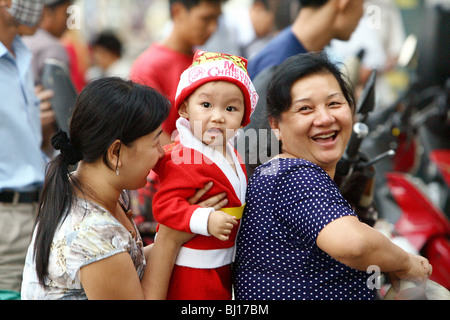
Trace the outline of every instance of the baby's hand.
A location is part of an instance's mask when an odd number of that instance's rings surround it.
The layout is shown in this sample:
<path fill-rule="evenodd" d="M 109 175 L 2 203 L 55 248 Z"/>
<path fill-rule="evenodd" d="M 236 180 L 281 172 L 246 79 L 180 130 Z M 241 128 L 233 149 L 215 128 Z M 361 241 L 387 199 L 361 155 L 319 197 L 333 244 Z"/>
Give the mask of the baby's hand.
<path fill-rule="evenodd" d="M 208 232 L 217 238 L 222 241 L 227 241 L 232 230 L 234 226 L 238 224 L 234 216 L 232 216 L 222 211 L 215 211 L 210 214 L 208 221 Z"/>

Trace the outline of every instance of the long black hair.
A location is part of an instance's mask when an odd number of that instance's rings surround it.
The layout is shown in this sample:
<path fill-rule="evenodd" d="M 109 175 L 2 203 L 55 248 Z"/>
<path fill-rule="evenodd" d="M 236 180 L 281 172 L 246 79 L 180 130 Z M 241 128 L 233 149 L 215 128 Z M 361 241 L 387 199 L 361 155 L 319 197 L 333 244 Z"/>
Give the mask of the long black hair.
<path fill-rule="evenodd" d="M 114 141 L 118 139 L 125 145 L 156 130 L 168 116 L 170 105 L 167 99 L 155 90 L 151 88 L 118 78 L 112 77 L 99 79 L 87 85 L 77 99 L 70 124 L 70 139 L 66 133 L 60 132 L 53 137 L 52 142 L 55 149 L 62 151 L 47 165 L 46 178 L 40 199 L 38 213 L 35 224 L 36 233 L 35 237 L 34 254 L 36 265 L 36 270 L 40 283 L 44 285 L 44 280 L 48 273 L 48 263 L 51 245 L 56 229 L 70 211 L 71 205 L 75 195 L 75 187 L 82 191 L 80 183 L 73 177 L 69 179 L 69 170 L 71 165 L 75 165 L 80 160 L 91 163 L 101 158 L 108 167 L 113 170 L 107 159 L 107 150 Z"/>

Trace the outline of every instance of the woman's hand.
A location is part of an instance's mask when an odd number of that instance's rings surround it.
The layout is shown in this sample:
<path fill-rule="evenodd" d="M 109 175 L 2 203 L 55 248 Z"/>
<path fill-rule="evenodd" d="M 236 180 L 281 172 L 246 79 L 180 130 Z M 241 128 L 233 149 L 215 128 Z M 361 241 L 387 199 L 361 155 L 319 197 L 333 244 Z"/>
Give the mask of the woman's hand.
<path fill-rule="evenodd" d="M 214 183 L 210 182 L 205 184 L 203 188 L 199 189 L 192 197 L 186 200 L 191 204 L 195 204 L 199 205 L 204 208 L 208 207 L 212 207 L 217 211 L 224 207 L 228 203 L 228 199 L 226 199 L 226 193 L 221 193 L 211 197 L 201 202 L 197 203 L 212 187 Z M 174 230 L 166 226 L 160 224 L 158 232 L 158 237 L 163 238 L 171 239 L 176 242 L 176 244 L 180 246 L 194 237 L 195 237 L 195 234 L 187 233 L 179 231 Z M 146 257 L 147 257 L 153 245 L 147 247 L 145 253 Z"/>
<path fill-rule="evenodd" d="M 220 210 L 222 208 L 228 203 L 228 199 L 226 199 L 226 193 L 221 193 L 211 197 L 201 202 L 197 203 L 212 187 L 214 183 L 210 182 L 206 184 L 205 183 L 204 187 L 196 191 L 193 197 L 186 199 L 191 204 L 195 204 L 199 205 L 204 208 L 211 207 L 216 210 Z M 181 245 L 195 237 L 195 234 L 180 232 L 182 231 L 176 231 L 164 225 L 159 225 L 158 237 L 162 237 L 174 240 L 177 244 L 181 246 Z M 145 250 L 145 255 L 148 261 L 149 252 L 152 250 L 153 244 L 146 247 Z"/>
<path fill-rule="evenodd" d="M 221 209 L 222 208 L 228 203 L 228 199 L 224 198 L 226 197 L 226 193 L 221 193 L 214 196 L 210 198 L 199 203 L 196 202 L 203 197 L 204 193 L 205 194 L 212 188 L 213 184 L 214 183 L 210 182 L 206 184 L 205 185 L 205 186 L 197 191 L 192 197 L 187 199 L 188 202 L 192 205 L 192 204 L 196 204 L 204 208 L 211 207 L 215 209 L 216 211 Z"/>
<path fill-rule="evenodd" d="M 409 268 L 400 271 L 392 272 L 388 273 L 388 276 L 393 286 L 396 290 L 399 290 L 399 280 L 409 280 L 414 282 L 420 284 L 426 281 L 432 272 L 432 267 L 428 260 L 422 256 L 411 254 L 409 252 Z"/>

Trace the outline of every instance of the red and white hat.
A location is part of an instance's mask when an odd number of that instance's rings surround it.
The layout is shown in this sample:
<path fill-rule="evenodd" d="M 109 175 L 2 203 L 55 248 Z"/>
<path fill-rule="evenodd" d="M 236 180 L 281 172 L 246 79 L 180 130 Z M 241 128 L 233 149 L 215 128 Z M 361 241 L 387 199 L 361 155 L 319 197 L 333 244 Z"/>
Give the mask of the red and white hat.
<path fill-rule="evenodd" d="M 177 110 L 185 99 L 200 86 L 208 82 L 215 81 L 227 81 L 235 84 L 240 88 L 244 95 L 245 108 L 245 112 L 242 124 L 244 127 L 250 123 L 250 117 L 256 107 L 259 97 L 249 76 L 247 70 L 247 59 L 229 54 L 201 51 L 197 51 L 194 56 L 192 65 L 182 73 L 178 86 L 175 101 L 175 106 Z"/>

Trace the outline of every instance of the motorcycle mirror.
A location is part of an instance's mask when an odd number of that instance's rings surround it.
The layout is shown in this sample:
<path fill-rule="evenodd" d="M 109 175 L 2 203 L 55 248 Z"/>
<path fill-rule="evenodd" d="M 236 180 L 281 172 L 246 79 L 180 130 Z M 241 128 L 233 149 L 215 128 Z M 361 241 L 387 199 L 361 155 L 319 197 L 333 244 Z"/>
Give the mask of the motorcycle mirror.
<path fill-rule="evenodd" d="M 373 70 L 367 82 L 359 100 L 357 108 L 357 113 L 362 115 L 367 118 L 368 113 L 374 110 L 375 104 L 375 87 L 377 70 Z"/>
<path fill-rule="evenodd" d="M 398 66 L 404 68 L 408 67 L 414 59 L 416 55 L 418 42 L 417 38 L 414 34 L 410 34 L 406 39 L 402 46 L 398 59 Z"/>

